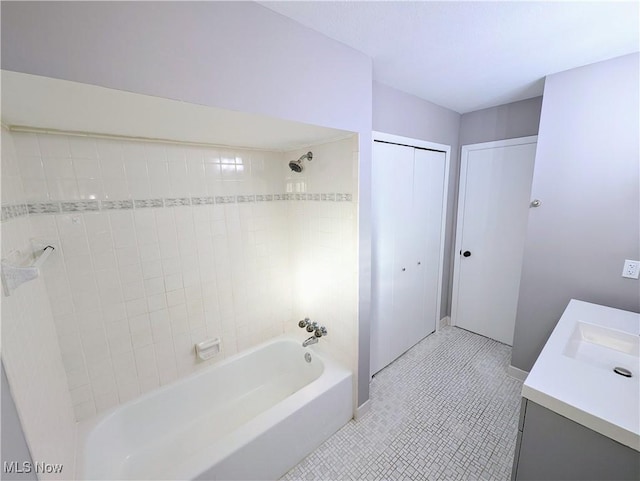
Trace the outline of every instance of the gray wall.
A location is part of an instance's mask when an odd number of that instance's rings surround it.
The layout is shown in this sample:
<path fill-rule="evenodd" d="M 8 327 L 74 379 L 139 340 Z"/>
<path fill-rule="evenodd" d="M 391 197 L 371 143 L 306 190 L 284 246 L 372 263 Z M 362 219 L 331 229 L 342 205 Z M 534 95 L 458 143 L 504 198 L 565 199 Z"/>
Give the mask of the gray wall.
<path fill-rule="evenodd" d="M 621 278 L 624 259 L 640 259 L 639 164 L 640 127 L 639 114 L 639 54 L 634 54 L 549 76 L 546 80 L 531 197 L 543 200 L 540 208 L 530 210 L 511 364 L 523 370 L 529 371 L 567 304 L 573 298 L 638 312 L 640 308 L 639 281 Z"/>
<path fill-rule="evenodd" d="M 371 59 L 359 52 L 252 2 L 6 2 L 2 1 L 2 68 L 234 110 L 249 112 L 355 131 L 371 127 Z"/>
<path fill-rule="evenodd" d="M 360 158 L 360 182 L 359 203 L 363 212 L 369 212 L 372 114 L 372 62 L 369 57 L 253 2 L 1 2 L 2 64 L 3 69 L 63 79 L 227 109 L 254 113 L 357 132 L 359 136 Z M 360 261 L 359 349 L 369 349 L 370 272 L 370 221 L 368 217 L 359 217 Z M 359 369 L 358 404 L 369 398 L 369 357 L 361 355 Z"/>
<path fill-rule="evenodd" d="M 528 99 L 499 106 L 463 114 L 461 120 L 459 141 L 461 146 L 470 144 L 537 135 L 539 126 L 542 97 Z"/>
<path fill-rule="evenodd" d="M 444 260 L 444 272 L 440 318 L 449 315 L 451 303 L 450 299 L 452 276 L 452 249 L 454 245 L 454 217 L 456 210 L 459 163 L 459 146 L 458 142 L 461 114 L 382 84 L 373 82 L 373 130 L 381 132 L 449 145 L 451 146 L 450 174 L 449 181 L 447 218 Z"/>
<path fill-rule="evenodd" d="M 375 130 L 452 145 L 449 187 L 445 257 L 445 267 L 443 284 L 441 317 L 450 315 L 451 311 L 455 237 L 460 166 L 460 148 L 464 145 L 534 135 L 538 133 L 542 96 L 460 115 L 455 112 L 380 84 L 374 83 L 373 94 L 373 126 Z"/>
<path fill-rule="evenodd" d="M 18 462 L 21 468 L 24 462 L 33 463 L 26 441 L 18 415 L 16 407 L 7 380 L 3 363 L 1 366 L 1 406 L 1 457 L 2 465 L 0 474 L 0 478 L 4 480 L 11 480 L 15 479 L 24 480 L 33 480 L 37 479 L 35 472 L 21 474 L 15 473 L 4 473 L 4 463 Z"/>

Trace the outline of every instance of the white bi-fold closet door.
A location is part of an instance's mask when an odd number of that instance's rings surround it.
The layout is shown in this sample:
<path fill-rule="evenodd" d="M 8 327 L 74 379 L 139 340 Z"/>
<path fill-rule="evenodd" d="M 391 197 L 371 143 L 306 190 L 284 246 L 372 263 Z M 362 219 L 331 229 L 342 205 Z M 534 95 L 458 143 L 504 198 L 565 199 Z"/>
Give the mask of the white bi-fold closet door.
<path fill-rule="evenodd" d="M 447 146 L 440 146 L 443 150 L 423 148 L 408 144 L 408 140 L 389 136 L 380 136 L 397 142 L 374 140 L 372 171 L 372 282 L 371 375 L 376 373 L 435 330 L 438 317 L 442 270 L 443 236 L 447 165 Z"/>

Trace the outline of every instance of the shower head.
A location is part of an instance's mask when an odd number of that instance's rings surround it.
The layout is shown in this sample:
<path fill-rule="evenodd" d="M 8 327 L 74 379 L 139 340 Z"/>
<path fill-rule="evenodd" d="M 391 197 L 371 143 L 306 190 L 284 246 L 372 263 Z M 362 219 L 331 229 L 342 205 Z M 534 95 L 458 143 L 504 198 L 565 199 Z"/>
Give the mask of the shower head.
<path fill-rule="evenodd" d="M 305 158 L 306 159 L 310 161 L 313 159 L 313 155 L 310 151 L 305 154 L 301 156 L 298 160 L 292 161 L 289 162 L 289 168 L 293 171 L 297 173 L 298 173 L 302 172 L 303 168 L 302 162 Z"/>
<path fill-rule="evenodd" d="M 297 161 L 290 161 L 289 164 L 289 168 L 293 171 L 297 173 L 298 173 L 302 172 L 303 168 L 300 161 L 299 160 Z"/>

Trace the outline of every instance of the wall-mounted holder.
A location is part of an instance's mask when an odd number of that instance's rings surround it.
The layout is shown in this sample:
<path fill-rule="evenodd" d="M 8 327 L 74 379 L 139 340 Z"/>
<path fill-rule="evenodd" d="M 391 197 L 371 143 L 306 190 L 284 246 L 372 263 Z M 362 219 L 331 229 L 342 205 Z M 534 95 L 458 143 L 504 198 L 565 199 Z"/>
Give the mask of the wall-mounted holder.
<path fill-rule="evenodd" d="M 212 358 L 220 352 L 221 338 L 214 338 L 195 344 L 195 349 L 196 355 L 199 359 L 204 361 L 208 360 Z"/>
<path fill-rule="evenodd" d="M 48 245 L 33 255 L 35 259 L 31 265 L 25 266 L 17 266 L 4 259 L 1 262 L 1 279 L 5 296 L 10 296 L 11 291 L 16 289 L 17 287 L 26 282 L 37 278 L 40 273 L 40 268 L 49 256 L 54 250 L 54 246 Z"/>

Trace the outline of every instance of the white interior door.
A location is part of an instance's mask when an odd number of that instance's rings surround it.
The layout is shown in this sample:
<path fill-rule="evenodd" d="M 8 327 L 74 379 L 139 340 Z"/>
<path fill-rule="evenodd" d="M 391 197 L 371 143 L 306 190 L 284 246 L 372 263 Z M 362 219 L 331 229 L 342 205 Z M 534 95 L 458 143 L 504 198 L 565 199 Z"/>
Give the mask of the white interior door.
<path fill-rule="evenodd" d="M 372 317 L 371 372 L 375 373 L 391 362 L 435 329 L 439 306 L 440 283 L 442 266 L 442 227 L 446 165 L 446 152 L 434 152 L 396 144 L 375 142 L 373 152 L 372 183 Z"/>
<path fill-rule="evenodd" d="M 462 155 L 457 228 L 452 311 L 453 324 L 512 346 L 530 196 L 537 136 L 519 139 L 470 145 L 462 147 Z"/>

